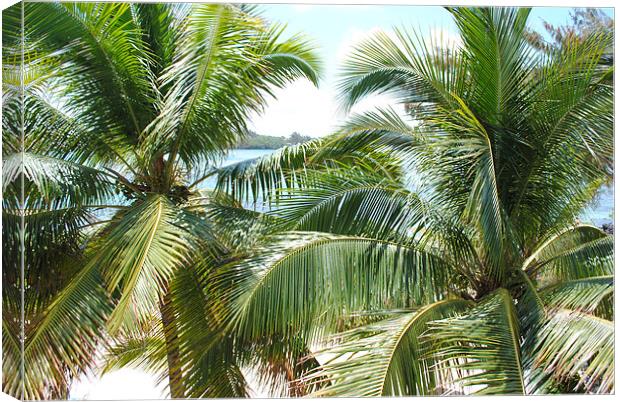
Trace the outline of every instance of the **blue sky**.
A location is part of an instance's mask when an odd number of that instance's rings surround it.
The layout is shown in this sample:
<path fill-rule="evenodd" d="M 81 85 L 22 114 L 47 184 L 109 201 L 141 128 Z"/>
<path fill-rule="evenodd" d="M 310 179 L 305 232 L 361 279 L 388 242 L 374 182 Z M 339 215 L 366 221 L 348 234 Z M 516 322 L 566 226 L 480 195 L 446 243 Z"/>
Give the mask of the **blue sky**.
<path fill-rule="evenodd" d="M 390 31 L 394 27 L 412 27 L 425 34 L 441 35 L 456 40 L 458 33 L 449 13 L 439 6 L 342 5 L 263 4 L 259 6 L 267 19 L 286 23 L 289 33 L 302 32 L 314 40 L 323 61 L 324 73 L 319 89 L 313 88 L 310 84 L 299 82 L 282 91 L 278 91 L 278 100 L 270 102 L 269 106 L 263 115 L 253 117 L 251 127 L 260 134 L 286 136 L 295 131 L 315 137 L 325 135 L 333 131 L 346 117 L 337 110 L 338 105 L 335 85 L 339 66 L 352 45 L 376 30 Z M 570 8 L 556 7 L 537 7 L 532 10 L 529 21 L 530 26 L 538 31 L 543 31 L 543 19 L 555 25 L 561 25 L 570 22 Z M 368 100 L 352 111 L 360 112 L 389 101 L 387 97 Z M 613 9 L 606 9 L 606 13 L 613 16 Z"/>
<path fill-rule="evenodd" d="M 286 23 L 291 32 L 304 32 L 316 41 L 324 60 L 328 79 L 335 73 L 337 66 L 336 57 L 339 46 L 347 37 L 352 30 L 369 30 L 377 27 L 387 30 L 393 27 L 413 27 L 423 32 L 433 29 L 441 29 L 456 35 L 457 30 L 448 11 L 441 7 L 437 6 L 343 5 L 298 5 L 275 4 L 260 6 L 268 20 Z M 538 31 L 544 32 L 542 21 L 546 20 L 554 25 L 561 25 L 570 22 L 569 16 L 571 8 L 555 7 L 538 7 L 533 9 L 529 19 L 530 26 Z M 609 15 L 613 15 L 613 9 L 608 9 Z"/>

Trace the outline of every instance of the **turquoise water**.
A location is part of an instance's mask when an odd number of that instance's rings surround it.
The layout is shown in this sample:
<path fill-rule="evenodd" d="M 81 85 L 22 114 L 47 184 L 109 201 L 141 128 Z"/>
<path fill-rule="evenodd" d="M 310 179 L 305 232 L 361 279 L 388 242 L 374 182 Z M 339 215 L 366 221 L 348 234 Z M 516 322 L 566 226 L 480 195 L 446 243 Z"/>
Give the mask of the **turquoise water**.
<path fill-rule="evenodd" d="M 275 150 L 265 149 L 237 149 L 229 152 L 228 156 L 222 166 L 228 165 L 242 161 L 255 158 L 269 154 Z"/>
<path fill-rule="evenodd" d="M 614 204 L 614 190 L 613 185 L 608 187 L 604 187 L 600 190 L 599 194 L 588 208 L 583 211 L 580 217 L 583 222 L 591 223 L 598 226 L 604 223 L 609 223 L 613 222 Z M 241 149 L 231 151 L 228 155 L 222 166 L 228 165 L 242 161 L 267 155 L 273 152 L 273 150 L 257 149 Z M 215 184 L 215 178 L 205 183 L 205 187 L 212 188 Z"/>

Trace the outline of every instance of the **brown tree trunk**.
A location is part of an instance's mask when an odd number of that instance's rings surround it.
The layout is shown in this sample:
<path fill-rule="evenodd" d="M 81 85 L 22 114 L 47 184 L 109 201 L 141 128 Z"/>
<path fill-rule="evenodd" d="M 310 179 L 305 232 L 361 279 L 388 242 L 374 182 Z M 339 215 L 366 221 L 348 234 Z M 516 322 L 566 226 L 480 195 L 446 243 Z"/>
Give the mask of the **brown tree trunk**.
<path fill-rule="evenodd" d="M 185 394 L 181 368 L 181 363 L 176 324 L 174 314 L 174 310 L 169 291 L 167 291 L 160 303 L 160 309 L 164 333 L 167 354 L 168 374 L 169 386 L 171 398 L 184 398 Z"/>

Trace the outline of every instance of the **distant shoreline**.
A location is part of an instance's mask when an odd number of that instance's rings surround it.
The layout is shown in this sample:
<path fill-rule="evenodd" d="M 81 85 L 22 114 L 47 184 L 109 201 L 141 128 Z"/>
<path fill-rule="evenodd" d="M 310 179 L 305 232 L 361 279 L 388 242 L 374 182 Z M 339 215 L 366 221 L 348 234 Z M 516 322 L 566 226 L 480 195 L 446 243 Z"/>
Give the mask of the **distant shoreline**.
<path fill-rule="evenodd" d="M 236 145 L 233 149 L 252 149 L 275 150 L 285 146 L 298 144 L 310 140 L 311 137 L 302 135 L 296 132 L 293 133 L 287 137 L 280 136 L 280 137 L 275 136 L 261 135 L 254 132 L 250 131 L 244 141 Z"/>
<path fill-rule="evenodd" d="M 245 145 L 241 145 L 243 146 L 238 146 L 231 149 L 236 150 L 276 150 L 282 147 L 283 146 L 265 146 Z M 288 145 L 290 144 L 286 144 L 284 145 Z"/>

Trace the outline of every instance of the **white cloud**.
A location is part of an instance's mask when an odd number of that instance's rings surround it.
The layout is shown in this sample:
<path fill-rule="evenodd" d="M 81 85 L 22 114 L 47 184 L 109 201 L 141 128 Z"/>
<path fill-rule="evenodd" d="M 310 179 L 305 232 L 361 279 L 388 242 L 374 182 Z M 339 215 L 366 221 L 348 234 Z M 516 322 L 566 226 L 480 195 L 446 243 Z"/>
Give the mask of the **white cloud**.
<path fill-rule="evenodd" d="M 262 135 L 287 136 L 295 131 L 314 137 L 324 136 L 330 134 L 339 127 L 346 117 L 339 107 L 336 90 L 326 82 L 319 88 L 314 87 L 311 83 L 305 80 L 299 80 L 282 89 L 278 89 L 274 92 L 276 99 L 270 100 L 264 113 L 260 115 L 253 115 L 250 120 L 250 128 Z M 351 29 L 339 46 L 337 54 L 337 63 L 340 64 L 350 52 L 353 46 L 373 33 L 378 32 L 380 28 L 376 27 L 369 30 Z M 385 99 L 381 98 L 373 102 L 371 99 L 365 100 L 355 107 L 353 112 L 361 112 L 371 106 L 383 103 L 385 106 Z"/>
<path fill-rule="evenodd" d="M 316 88 L 309 82 L 305 80 L 298 80 L 284 88 L 274 91 L 276 99 L 269 102 L 268 106 L 263 114 L 251 116 L 249 127 L 261 135 L 287 136 L 296 130 L 300 134 L 316 137 L 325 135 L 331 132 L 336 118 L 337 106 L 335 102 L 335 94 L 328 88 Z"/>
<path fill-rule="evenodd" d="M 348 116 L 341 110 L 337 97 L 337 92 L 330 82 L 324 82 L 321 88 L 316 88 L 309 82 L 305 80 L 298 80 L 285 88 L 274 91 L 276 99 L 270 100 L 263 114 L 251 116 L 249 127 L 261 135 L 287 136 L 296 131 L 303 135 L 318 137 L 330 134 L 339 128 Z M 365 39 L 381 31 L 380 27 L 373 27 L 367 30 L 356 28 L 350 29 L 341 42 L 336 55 L 337 65 L 341 65 L 355 46 Z M 363 99 L 351 109 L 351 114 L 358 114 L 375 108 L 393 106 L 404 118 L 404 108 L 396 104 L 395 100 L 388 95 L 372 95 Z M 393 39 L 397 39 L 390 30 L 385 32 Z"/>
<path fill-rule="evenodd" d="M 251 116 L 249 128 L 262 135 L 287 136 L 296 131 L 303 135 L 318 137 L 331 134 L 341 126 L 347 119 L 347 114 L 343 112 L 339 106 L 335 91 L 326 88 L 318 89 L 308 82 L 298 81 L 286 88 L 277 90 L 275 94 L 277 99 L 271 101 L 263 114 Z M 380 107 L 384 108 L 391 106 L 405 118 L 404 108 L 396 103 L 391 96 L 383 94 L 369 96 L 361 100 L 351 109 L 350 114 L 359 114 Z"/>
<path fill-rule="evenodd" d="M 268 105 L 263 113 L 251 115 L 249 127 L 261 135 L 287 136 L 296 131 L 304 135 L 318 137 L 330 134 L 338 127 L 343 117 L 338 104 L 336 91 L 331 80 L 335 77 L 329 77 L 330 79 L 322 82 L 319 88 L 314 87 L 311 83 L 305 80 L 299 80 L 289 85 L 285 88 L 274 91 L 275 99 L 268 100 Z M 370 34 L 379 30 L 376 26 L 370 30 L 350 29 L 339 45 L 335 59 L 330 61 L 332 71 L 337 68 L 351 51 L 353 46 Z M 305 12 L 315 6 L 304 4 L 298 4 L 293 6 L 296 12 L 301 13 Z"/>
<path fill-rule="evenodd" d="M 337 63 L 340 64 L 347 59 L 347 58 L 351 53 L 356 45 L 373 34 L 380 31 L 379 27 L 374 27 L 369 30 L 364 30 L 357 28 L 353 28 L 348 31 L 339 45 L 336 57 L 337 59 Z"/>
<path fill-rule="evenodd" d="M 339 64 L 346 60 L 356 46 L 366 39 L 382 31 L 403 50 L 400 40 L 393 29 L 383 29 L 376 26 L 366 30 L 355 28 L 349 30 L 340 45 L 337 54 L 337 60 Z M 442 47 L 455 48 L 459 48 L 463 46 L 462 41 L 459 35 L 443 28 L 433 28 L 426 32 L 421 32 L 422 36 L 428 44 L 434 44 Z M 413 39 L 416 46 L 419 44 Z"/>

